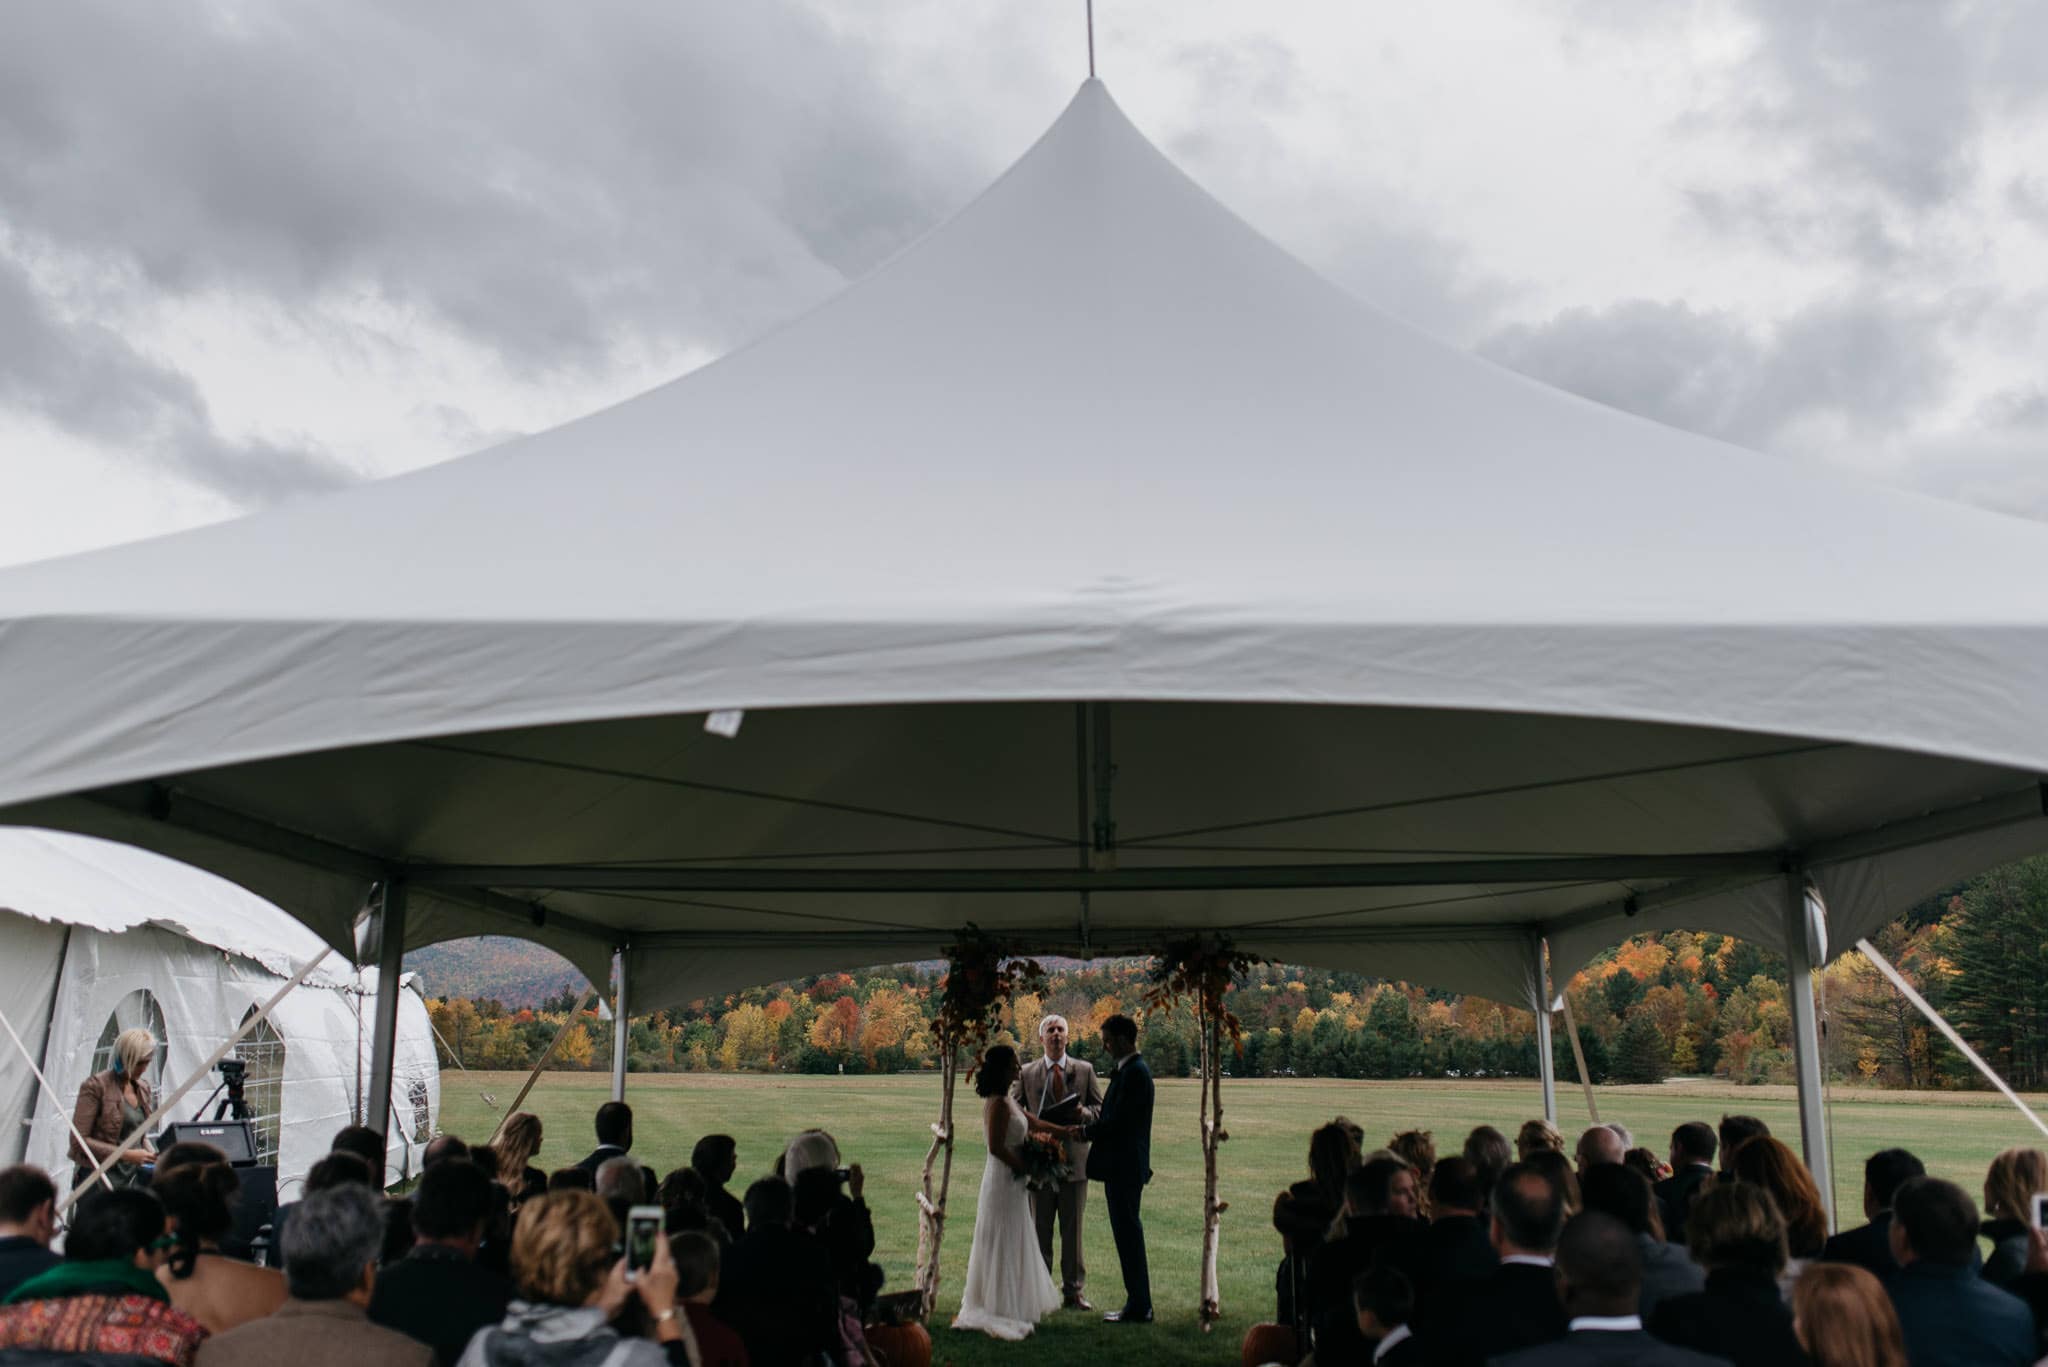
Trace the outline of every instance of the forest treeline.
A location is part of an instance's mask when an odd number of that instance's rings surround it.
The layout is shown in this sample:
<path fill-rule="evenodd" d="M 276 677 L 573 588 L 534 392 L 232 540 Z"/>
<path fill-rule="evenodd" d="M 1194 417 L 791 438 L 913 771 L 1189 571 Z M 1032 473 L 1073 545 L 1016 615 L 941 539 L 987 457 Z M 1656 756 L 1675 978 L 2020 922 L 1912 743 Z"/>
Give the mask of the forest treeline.
<path fill-rule="evenodd" d="M 1792 1081 L 1791 1024 L 1782 959 L 1753 944 L 1714 933 L 1674 932 L 1633 938 L 1575 974 L 1568 990 L 1589 1072 L 1595 1082 L 1655 1082 L 1672 1075 L 1709 1076 L 1738 1084 Z M 1363 1078 L 1534 1076 L 1537 1065 L 1534 1016 L 1525 1008 L 1342 972 L 1270 964 L 1253 970 L 1226 1003 L 1242 1024 L 1242 1051 L 1228 1065 L 1235 1075 Z M 634 1071 L 891 1072 L 934 1068 L 930 1026 L 942 964 L 871 968 L 754 988 L 633 1019 L 627 1047 Z M 2048 1087 L 2048 857 L 2007 866 L 1929 900 L 1872 940 L 2017 1088 Z M 1976 1076 L 1866 959 L 1850 952 L 1816 976 L 1825 1018 L 1827 1069 L 1836 1080 L 1902 1088 L 1974 1086 Z M 1020 997 L 1004 1020 L 999 1042 L 1034 1044 L 1039 1018 L 1054 1011 L 1070 1020 L 1078 1054 L 1093 1057 L 1095 1026 L 1115 1011 L 1141 1017 L 1144 1051 L 1156 1072 L 1185 1076 L 1194 1068 L 1194 1027 L 1185 1012 L 1141 1012 L 1148 960 L 1128 959 L 1077 964 L 1052 970 L 1043 992 Z M 443 997 L 428 1002 L 446 1067 L 530 1068 L 577 1004 L 578 993 L 566 990 L 535 1008 L 510 1009 L 491 998 Z M 549 1066 L 600 1070 L 610 1067 L 612 1023 L 592 1009 L 575 1018 Z M 1577 1077 L 1560 1018 L 1555 1045 L 1559 1078 Z"/>

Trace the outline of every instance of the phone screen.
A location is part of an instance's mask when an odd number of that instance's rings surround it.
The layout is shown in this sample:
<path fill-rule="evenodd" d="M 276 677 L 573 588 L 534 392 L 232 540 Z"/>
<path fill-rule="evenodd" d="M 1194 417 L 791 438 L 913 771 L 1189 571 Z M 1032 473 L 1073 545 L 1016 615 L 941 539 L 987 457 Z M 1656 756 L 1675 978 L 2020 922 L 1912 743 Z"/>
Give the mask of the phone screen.
<path fill-rule="evenodd" d="M 2032 1208 L 2032 1225 L 2038 1229 L 2048 1229 L 2048 1193 L 2038 1193 L 2033 1197 Z"/>
<path fill-rule="evenodd" d="M 663 1215 L 659 1207 L 633 1207 L 628 1216 L 626 1259 L 628 1274 L 636 1273 L 652 1265 L 655 1258 L 656 1242 L 662 1235 Z"/>

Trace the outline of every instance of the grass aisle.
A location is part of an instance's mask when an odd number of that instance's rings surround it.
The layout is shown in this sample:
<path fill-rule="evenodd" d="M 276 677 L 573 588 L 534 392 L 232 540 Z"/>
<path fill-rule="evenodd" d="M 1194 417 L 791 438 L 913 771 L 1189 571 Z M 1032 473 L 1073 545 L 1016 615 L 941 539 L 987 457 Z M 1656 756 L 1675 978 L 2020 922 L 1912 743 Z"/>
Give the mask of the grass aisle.
<path fill-rule="evenodd" d="M 1025 1346 L 1000 1345 L 943 1327 L 957 1307 L 984 1153 L 967 1138 L 978 1114 L 966 1093 L 934 1332 L 935 1361 L 966 1365 L 1003 1363 L 1234 1362 L 1245 1328 L 1272 1315 L 1278 1240 L 1268 1223 L 1274 1194 L 1304 1173 L 1307 1136 L 1314 1126 L 1341 1112 L 1362 1124 L 1372 1144 L 1406 1128 L 1430 1128 L 1447 1151 L 1474 1125 L 1490 1122 L 1508 1132 L 1541 1107 L 1533 1084 L 1303 1080 L 1225 1081 L 1228 1142 L 1222 1153 L 1223 1226 L 1220 1265 L 1224 1320 L 1207 1336 L 1196 1325 L 1202 1171 L 1194 1080 L 1161 1079 L 1154 1137 L 1155 1178 L 1143 1206 L 1159 1323 L 1145 1329 L 1114 1329 L 1076 1312 L 1062 1312 Z M 741 1156 L 735 1191 L 768 1169 L 790 1135 L 811 1125 L 833 1132 L 847 1160 L 864 1165 L 881 1261 L 893 1291 L 909 1287 L 917 1233 L 914 1194 L 939 1096 L 935 1076 L 818 1077 L 635 1074 L 628 1092 L 636 1112 L 637 1154 L 663 1174 L 684 1162 L 699 1135 L 721 1131 L 736 1136 Z M 2004 1101 L 1979 1095 L 1838 1093 L 1834 1111 L 1837 1201 L 1845 1224 L 1859 1223 L 1861 1159 L 1876 1148 L 1901 1144 L 1974 1194 L 1994 1153 L 2037 1135 Z M 1630 1125 L 1639 1141 L 1661 1151 L 1677 1123 L 1738 1111 L 1759 1115 L 1797 1146 L 1797 1120 L 1790 1089 L 1670 1084 L 1660 1087 L 1599 1089 L 1602 1117 Z M 536 1164 L 549 1169 L 573 1163 L 592 1147 L 591 1116 L 609 1092 L 604 1074 L 545 1074 L 526 1103 L 545 1122 L 546 1142 Z M 443 1130 L 480 1139 L 496 1120 L 478 1092 L 509 1102 L 521 1077 L 450 1071 L 443 1073 Z M 1121 1284 L 1099 1190 L 1091 1193 L 1087 1218 L 1088 1293 L 1102 1310 L 1121 1304 Z M 1572 1135 L 1587 1122 L 1581 1095 L 1560 1092 L 1561 1124 Z"/>

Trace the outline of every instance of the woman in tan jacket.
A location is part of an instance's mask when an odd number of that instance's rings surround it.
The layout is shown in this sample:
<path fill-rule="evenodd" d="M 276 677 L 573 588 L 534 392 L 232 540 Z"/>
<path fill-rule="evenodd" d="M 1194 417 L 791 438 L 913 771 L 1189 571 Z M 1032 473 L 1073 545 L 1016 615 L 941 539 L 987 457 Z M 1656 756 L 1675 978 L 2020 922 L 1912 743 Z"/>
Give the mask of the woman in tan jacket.
<path fill-rule="evenodd" d="M 72 1120 L 75 1134 L 69 1145 L 70 1155 L 78 1166 L 75 1180 L 82 1183 L 102 1160 L 118 1152 L 118 1160 L 106 1173 L 116 1187 L 134 1185 L 143 1175 L 143 1166 L 155 1161 L 146 1139 L 137 1138 L 133 1147 L 119 1151 L 120 1144 L 147 1118 L 154 1106 L 147 1078 L 157 1045 L 149 1029 L 138 1027 L 123 1031 L 115 1041 L 113 1066 L 89 1077 L 80 1088 Z"/>

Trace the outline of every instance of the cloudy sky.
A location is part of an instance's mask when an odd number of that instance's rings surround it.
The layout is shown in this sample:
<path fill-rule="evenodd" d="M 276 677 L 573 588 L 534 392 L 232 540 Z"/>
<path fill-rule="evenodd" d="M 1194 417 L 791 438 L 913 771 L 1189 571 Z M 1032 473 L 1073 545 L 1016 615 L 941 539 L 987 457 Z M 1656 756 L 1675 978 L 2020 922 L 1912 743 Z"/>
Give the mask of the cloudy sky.
<path fill-rule="evenodd" d="M 124 4 L 45 0 L 11 8 L 0 77 L 0 561 L 17 561 L 172 529 L 461 454 L 566 419 L 692 368 L 828 296 L 966 203 L 1056 117 L 1086 69 L 1079 0 L 646 0 Z M 2048 88 L 2048 5 L 2028 0 L 1474 0 L 1424 6 L 1300 0 L 1099 0 L 1101 74 L 1137 124 L 1228 205 L 1348 289 L 1459 344 L 1605 402 L 1772 452 L 2048 520 Z"/>

